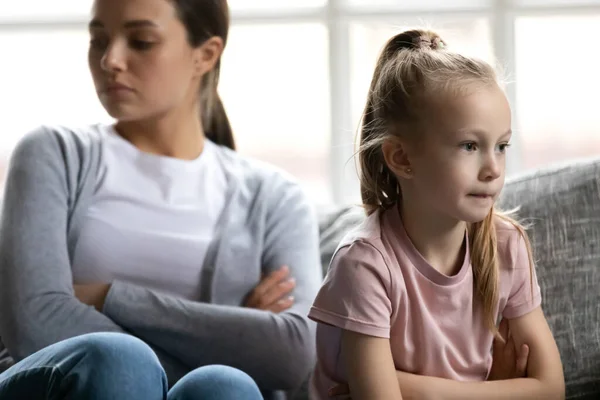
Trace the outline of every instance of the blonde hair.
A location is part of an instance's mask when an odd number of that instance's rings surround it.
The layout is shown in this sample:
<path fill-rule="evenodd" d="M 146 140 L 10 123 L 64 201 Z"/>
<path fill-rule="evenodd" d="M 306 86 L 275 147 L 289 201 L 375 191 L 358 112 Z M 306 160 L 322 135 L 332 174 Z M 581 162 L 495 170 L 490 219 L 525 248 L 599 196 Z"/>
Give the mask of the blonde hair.
<path fill-rule="evenodd" d="M 396 135 L 412 134 L 427 115 L 428 105 L 432 96 L 444 91 L 458 94 L 477 85 L 490 85 L 499 83 L 494 68 L 487 62 L 448 51 L 445 42 L 434 32 L 426 30 L 409 30 L 392 37 L 386 44 L 378 59 L 363 116 L 358 153 L 362 203 L 368 215 L 397 205 L 401 200 L 401 192 L 398 180 L 386 164 L 381 147 L 385 140 Z M 492 208 L 484 220 L 467 226 L 474 277 L 474 288 L 483 305 L 485 323 L 493 333 L 497 334 L 495 311 L 499 295 L 498 279 L 499 273 L 495 219 L 499 218 L 513 225 L 524 239 L 529 256 L 530 269 L 533 265 L 531 246 L 524 227 L 506 213 L 502 213 Z"/>

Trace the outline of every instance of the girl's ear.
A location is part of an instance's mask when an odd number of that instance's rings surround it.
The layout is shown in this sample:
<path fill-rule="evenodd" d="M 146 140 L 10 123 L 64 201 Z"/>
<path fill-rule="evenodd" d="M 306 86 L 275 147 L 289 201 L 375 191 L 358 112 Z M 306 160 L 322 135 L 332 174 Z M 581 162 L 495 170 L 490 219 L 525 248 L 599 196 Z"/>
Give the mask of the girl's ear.
<path fill-rule="evenodd" d="M 414 171 L 409 158 L 407 150 L 407 145 L 398 138 L 394 137 L 390 137 L 385 140 L 382 146 L 382 150 L 385 161 L 389 169 L 397 176 L 404 179 L 412 179 Z"/>

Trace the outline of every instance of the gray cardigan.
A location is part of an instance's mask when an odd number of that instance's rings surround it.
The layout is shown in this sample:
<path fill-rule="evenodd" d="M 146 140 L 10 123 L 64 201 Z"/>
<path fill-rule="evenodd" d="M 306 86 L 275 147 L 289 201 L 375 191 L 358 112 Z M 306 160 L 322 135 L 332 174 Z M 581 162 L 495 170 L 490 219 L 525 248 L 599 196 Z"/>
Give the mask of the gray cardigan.
<path fill-rule="evenodd" d="M 13 154 L 7 178 L 0 231 L 0 337 L 13 358 L 19 360 L 53 343 L 82 334 L 101 331 L 128 332 L 142 339 L 156 351 L 172 383 L 194 368 L 210 364 L 223 364 L 236 367 L 248 373 L 264 391 L 288 390 L 299 386 L 313 367 L 315 356 L 315 325 L 306 317 L 321 281 L 317 223 L 314 211 L 297 183 L 280 171 L 256 161 L 251 161 L 226 148 L 220 147 L 219 157 L 227 172 L 228 186 L 227 203 L 202 268 L 201 302 L 188 301 L 123 281 L 113 281 L 102 313 L 80 302 L 74 296 L 70 263 L 80 230 L 81 218 L 89 203 L 99 169 L 100 141 L 98 125 L 77 130 L 60 127 L 41 127 L 21 140 Z M 241 307 L 244 298 L 260 280 L 262 274 L 278 268 L 288 264 L 296 280 L 295 303 L 292 308 L 279 314 Z"/>

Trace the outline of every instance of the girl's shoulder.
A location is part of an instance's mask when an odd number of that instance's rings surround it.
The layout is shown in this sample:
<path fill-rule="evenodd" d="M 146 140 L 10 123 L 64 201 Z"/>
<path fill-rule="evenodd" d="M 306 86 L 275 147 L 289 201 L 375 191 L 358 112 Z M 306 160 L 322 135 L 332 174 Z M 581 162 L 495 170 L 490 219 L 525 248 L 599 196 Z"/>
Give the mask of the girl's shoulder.
<path fill-rule="evenodd" d="M 380 211 L 376 211 L 362 220 L 360 223 L 348 230 L 348 231 L 340 242 L 340 247 L 360 243 L 372 246 L 377 248 L 382 241 L 382 237 L 384 234 L 382 227 L 382 214 Z M 357 209 L 356 212 L 362 212 L 362 210 Z"/>
<path fill-rule="evenodd" d="M 511 269 L 521 265 L 529 264 L 529 253 L 531 248 L 526 230 L 519 222 L 509 217 L 500 215 L 496 217 L 495 223 L 497 242 L 497 249 L 501 267 Z"/>
<path fill-rule="evenodd" d="M 348 230 L 339 243 L 334 254 L 334 258 L 362 258 L 382 261 L 388 265 L 389 256 L 387 254 L 387 249 L 382 240 L 383 235 L 381 223 L 381 212 L 377 211 L 363 219 L 360 223 Z"/>

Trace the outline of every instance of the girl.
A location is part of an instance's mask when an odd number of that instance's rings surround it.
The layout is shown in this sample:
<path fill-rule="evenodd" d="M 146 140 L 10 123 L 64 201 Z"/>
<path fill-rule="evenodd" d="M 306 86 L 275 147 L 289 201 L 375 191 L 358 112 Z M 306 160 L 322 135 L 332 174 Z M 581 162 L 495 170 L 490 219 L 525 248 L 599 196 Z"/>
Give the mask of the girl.
<path fill-rule="evenodd" d="M 0 337 L 17 365 L 0 376 L 0 399 L 163 399 L 170 386 L 169 399 L 262 399 L 258 386 L 266 398 L 279 398 L 302 383 L 314 365 L 315 324 L 306 316 L 321 281 L 317 222 L 311 205 L 296 181 L 272 167 L 237 155 L 231 129 L 217 90 L 221 55 L 228 36 L 229 14 L 226 0 L 95 0 L 90 25 L 89 67 L 100 101 L 116 123 L 78 128 L 44 127 L 26 136 L 13 152 L 3 205 L 0 241 Z"/>
<path fill-rule="evenodd" d="M 311 383 L 312 398 L 325 400 L 332 385 L 348 383 L 352 399 L 553 399 L 564 397 L 564 380 L 558 351 L 540 306 L 541 300 L 527 237 L 521 225 L 493 209 L 504 182 L 505 154 L 511 135 L 511 115 L 508 103 L 490 64 L 445 50 L 445 42 L 432 31 L 411 30 L 389 39 L 378 61 L 365 110 L 359 152 L 362 198 L 368 217 L 364 223 L 344 238 L 333 257 L 329 271 L 309 315 L 318 322 L 317 345 L 318 362 Z M 491 346 L 499 332 L 496 323 L 501 315 L 503 330 L 509 330 L 516 348 L 529 347 L 525 378 L 490 380 L 520 375 L 511 372 L 490 371 L 492 364 Z"/>

